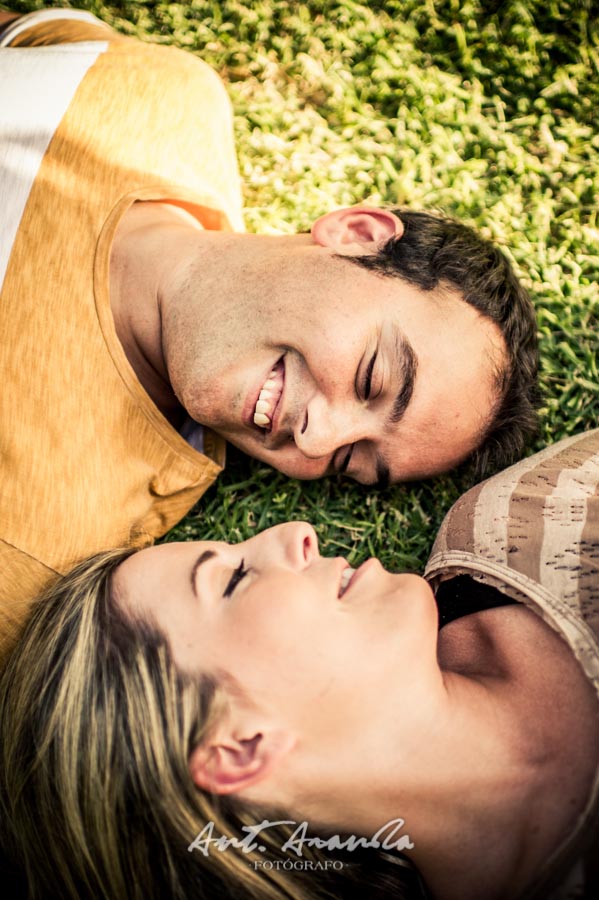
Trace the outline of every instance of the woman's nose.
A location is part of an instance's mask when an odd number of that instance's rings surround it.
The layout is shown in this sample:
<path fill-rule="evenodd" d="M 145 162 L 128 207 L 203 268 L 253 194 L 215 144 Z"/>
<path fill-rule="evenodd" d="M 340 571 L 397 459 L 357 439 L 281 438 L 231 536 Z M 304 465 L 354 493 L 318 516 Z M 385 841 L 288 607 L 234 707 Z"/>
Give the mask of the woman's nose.
<path fill-rule="evenodd" d="M 270 528 L 253 539 L 259 544 L 260 562 L 270 564 L 283 564 L 299 570 L 303 569 L 315 558 L 319 556 L 318 539 L 313 527 L 308 522 L 289 522 Z"/>

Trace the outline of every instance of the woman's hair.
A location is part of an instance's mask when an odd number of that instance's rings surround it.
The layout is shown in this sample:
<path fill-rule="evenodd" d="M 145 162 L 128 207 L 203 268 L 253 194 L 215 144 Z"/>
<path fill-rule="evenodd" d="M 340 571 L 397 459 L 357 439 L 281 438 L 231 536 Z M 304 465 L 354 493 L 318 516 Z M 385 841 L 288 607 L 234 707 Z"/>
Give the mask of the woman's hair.
<path fill-rule="evenodd" d="M 132 900 L 208 898 L 292 898 L 296 900 L 364 896 L 366 880 L 368 897 L 420 897 L 413 885 L 418 874 L 395 864 L 402 861 L 369 852 L 358 862 L 358 852 L 343 856 L 303 850 L 313 868 L 290 868 L 290 857 L 281 851 L 286 833 L 272 829 L 261 833 L 259 842 L 267 851 L 247 854 L 232 848 L 207 853 L 187 848 L 210 822 L 215 836 L 244 837 L 243 825 L 287 818 L 278 811 L 265 811 L 234 799 L 216 797 L 197 788 L 188 771 L 189 752 L 206 737 L 226 707 L 226 690 L 212 678 L 183 673 L 175 666 L 165 637 L 142 621 L 130 619 L 120 610 L 111 592 L 111 575 L 132 550 L 119 550 L 101 554 L 78 566 L 40 599 L 21 639 L 0 677 L 0 792 L 1 852 L 6 878 L 22 880 L 18 896 L 38 900 Z"/>

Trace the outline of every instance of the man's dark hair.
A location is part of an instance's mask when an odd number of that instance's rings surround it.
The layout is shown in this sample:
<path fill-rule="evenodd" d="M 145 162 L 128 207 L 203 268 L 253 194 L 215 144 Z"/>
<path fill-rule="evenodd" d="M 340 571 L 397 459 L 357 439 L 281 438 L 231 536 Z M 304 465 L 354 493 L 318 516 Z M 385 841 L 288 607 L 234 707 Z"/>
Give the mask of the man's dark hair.
<path fill-rule="evenodd" d="M 374 255 L 342 258 L 379 274 L 399 277 L 426 292 L 445 286 L 458 291 L 464 300 L 498 325 L 507 346 L 507 360 L 497 374 L 498 399 L 479 446 L 468 459 L 477 478 L 509 465 L 519 457 L 538 427 L 536 411 L 540 401 L 537 384 L 538 352 L 534 309 L 525 289 L 518 279 L 509 260 L 497 246 L 477 234 L 475 230 L 453 219 L 418 211 L 398 209 L 393 211 L 403 221 L 404 231 L 402 238 L 392 238 Z"/>

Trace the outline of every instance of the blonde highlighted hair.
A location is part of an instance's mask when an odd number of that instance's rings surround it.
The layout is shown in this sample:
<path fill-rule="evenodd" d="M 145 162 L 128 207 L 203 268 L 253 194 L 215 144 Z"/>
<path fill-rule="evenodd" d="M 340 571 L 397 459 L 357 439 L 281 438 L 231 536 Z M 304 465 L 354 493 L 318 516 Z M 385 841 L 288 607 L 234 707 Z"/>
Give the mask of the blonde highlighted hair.
<path fill-rule="evenodd" d="M 361 896 L 359 866 L 345 867 L 341 888 L 339 872 L 288 871 L 281 867 L 253 866 L 256 856 L 231 849 L 206 855 L 187 847 L 209 822 L 214 822 L 214 836 L 243 837 L 242 825 L 285 818 L 279 811 L 269 813 L 229 799 L 225 801 L 197 789 L 187 767 L 191 749 L 204 739 L 226 707 L 226 691 L 213 679 L 185 674 L 175 668 L 165 637 L 146 623 L 126 619 L 111 594 L 111 574 L 132 551 L 119 550 L 101 554 L 82 564 L 43 596 L 0 678 L 0 815 L 4 864 L 24 881 L 22 895 L 34 900 L 81 900 L 237 898 L 312 900 L 337 897 Z M 280 850 L 286 834 L 269 830 L 260 835 L 268 853 L 257 853 L 258 859 L 289 860 Z M 394 897 L 402 896 L 403 872 L 392 873 Z M 316 862 L 331 858 L 316 850 L 309 857 Z M 385 875 L 385 892 L 392 884 Z"/>

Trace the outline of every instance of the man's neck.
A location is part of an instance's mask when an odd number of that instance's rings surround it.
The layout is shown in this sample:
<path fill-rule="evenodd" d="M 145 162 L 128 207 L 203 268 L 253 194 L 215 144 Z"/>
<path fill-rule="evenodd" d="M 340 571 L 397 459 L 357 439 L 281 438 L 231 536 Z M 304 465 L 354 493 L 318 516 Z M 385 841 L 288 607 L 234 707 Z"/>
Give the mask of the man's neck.
<path fill-rule="evenodd" d="M 171 388 L 162 348 L 160 297 L 160 284 L 166 268 L 170 270 L 176 265 L 179 251 L 202 230 L 198 222 L 186 211 L 170 204 L 150 202 L 139 202 L 132 205 L 120 221 L 112 246 L 110 262 L 110 300 L 116 331 L 128 359 L 140 383 L 161 412 L 174 427 L 179 428 L 187 415 Z"/>

